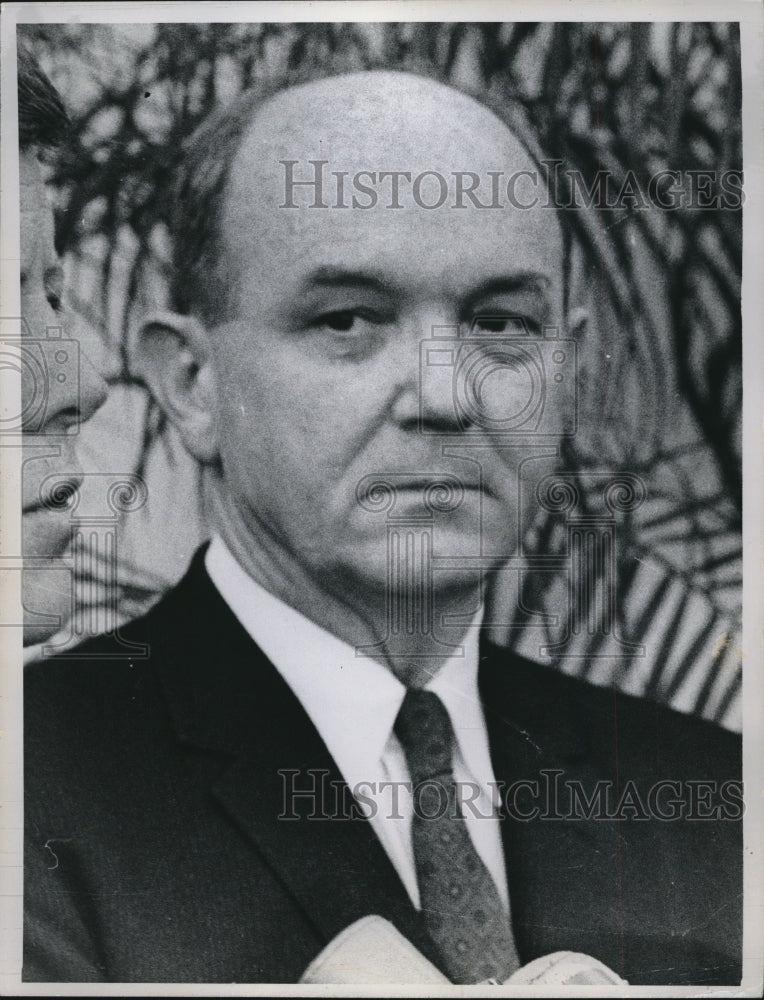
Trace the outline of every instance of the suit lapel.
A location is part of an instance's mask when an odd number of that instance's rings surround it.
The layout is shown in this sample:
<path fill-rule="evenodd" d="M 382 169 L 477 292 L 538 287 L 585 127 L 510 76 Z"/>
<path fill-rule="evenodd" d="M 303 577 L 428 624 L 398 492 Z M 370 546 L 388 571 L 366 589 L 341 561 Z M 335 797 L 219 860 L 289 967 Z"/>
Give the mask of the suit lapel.
<path fill-rule="evenodd" d="M 405 890 L 367 820 L 351 817 L 352 799 L 334 764 L 320 753 L 305 757 L 302 762 L 277 743 L 273 747 L 273 754 L 259 759 L 238 758 L 213 789 L 220 802 L 260 851 L 287 890 L 297 900 L 325 943 L 360 917 L 377 914 L 393 922 L 405 937 L 417 943 L 422 932 L 418 915 L 412 907 Z M 313 781 L 316 792 L 300 799 L 285 794 L 285 772 L 296 772 L 296 782 L 302 790 Z"/>
<path fill-rule="evenodd" d="M 152 656 L 156 656 L 177 734 L 184 741 L 230 758 L 212 792 L 270 867 L 326 943 L 358 918 L 376 913 L 394 923 L 405 937 L 427 952 L 429 946 L 419 916 L 369 822 L 353 813 L 353 800 L 337 766 L 296 696 L 236 619 L 208 577 L 199 552 L 185 579 L 167 600 L 164 635 L 152 637 Z"/>
<path fill-rule="evenodd" d="M 586 724 L 563 680 L 552 669 L 516 658 L 509 652 L 484 644 L 481 657 L 480 686 L 486 717 L 495 777 L 503 786 L 501 822 L 514 929 L 522 962 L 559 949 L 593 953 L 604 935 L 611 938 L 618 925 L 618 912 L 611 912 L 611 901 L 617 898 L 608 879 L 615 841 L 611 823 L 561 821 L 567 803 L 563 796 L 556 802 L 556 781 L 580 780 L 590 790 L 600 775 L 593 773 L 587 760 L 586 733 L 581 728 Z M 514 797 L 510 789 L 515 782 L 526 782 Z M 528 819 L 534 807 L 538 807 L 541 814 Z"/>

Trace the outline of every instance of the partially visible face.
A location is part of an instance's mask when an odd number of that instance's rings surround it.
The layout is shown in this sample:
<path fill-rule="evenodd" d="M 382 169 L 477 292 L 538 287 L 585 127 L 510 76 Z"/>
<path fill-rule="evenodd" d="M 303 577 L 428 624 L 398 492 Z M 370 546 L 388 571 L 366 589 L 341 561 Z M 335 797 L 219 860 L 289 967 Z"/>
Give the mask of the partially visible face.
<path fill-rule="evenodd" d="M 480 334 L 516 336 L 518 315 L 538 334 L 546 323 L 562 326 L 562 244 L 555 212 L 418 206 L 410 195 L 391 209 L 389 193 L 372 208 L 311 208 L 315 192 L 307 187 L 293 189 L 297 209 L 285 208 L 283 160 L 296 160 L 295 178 L 312 177 L 311 159 L 329 160 L 324 177 L 333 184 L 332 171 L 394 170 L 478 173 L 488 185 L 488 171 L 534 170 L 528 152 L 493 114 L 467 97 L 430 81 L 402 74 L 375 73 L 321 81 L 281 93 L 260 110 L 231 167 L 223 227 L 227 256 L 238 280 L 232 311 L 237 318 L 209 332 L 216 370 L 222 458 L 227 484 L 255 542 L 264 532 L 319 579 L 339 588 L 383 588 L 387 581 L 386 515 L 360 504 L 356 487 L 371 474 L 397 474 L 396 514 L 415 518 L 423 513 L 422 482 L 446 474 L 459 478 L 466 490 L 458 509 L 436 517 L 435 555 L 461 557 L 512 552 L 518 533 L 517 468 L 523 452 L 502 448 L 495 435 L 457 420 L 451 378 L 420 381 L 420 346 L 439 326 L 464 336 L 476 320 Z M 506 368 L 487 378 L 482 388 L 487 397 L 512 394 L 514 374 Z M 437 576 L 436 585 L 455 586 L 474 573 L 455 566 Z M 434 202 L 438 188 L 422 187 L 420 201 Z M 326 203 L 334 203 L 334 185 L 325 192 Z"/>
<path fill-rule="evenodd" d="M 74 489 L 82 479 L 82 469 L 75 452 L 76 432 L 80 423 L 90 417 L 105 399 L 106 385 L 76 344 L 67 343 L 61 306 L 63 275 L 55 249 L 53 215 L 34 150 L 20 154 L 22 352 L 28 363 L 22 366 L 21 386 L 23 421 L 23 512 L 22 523 L 23 555 L 28 568 L 23 573 L 24 644 L 39 642 L 50 636 L 71 612 L 71 583 L 60 559 L 71 538 L 71 523 L 68 511 L 51 509 L 46 504 L 49 476 L 66 477 Z"/>

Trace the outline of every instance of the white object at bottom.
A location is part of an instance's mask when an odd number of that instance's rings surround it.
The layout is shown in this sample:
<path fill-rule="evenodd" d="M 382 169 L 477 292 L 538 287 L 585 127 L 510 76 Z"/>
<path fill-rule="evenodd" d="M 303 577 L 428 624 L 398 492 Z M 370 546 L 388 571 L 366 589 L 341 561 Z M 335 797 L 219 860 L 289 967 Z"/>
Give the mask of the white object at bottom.
<path fill-rule="evenodd" d="M 431 963 L 388 921 L 379 916 L 373 915 L 359 919 L 334 938 L 317 956 L 300 979 L 301 984 L 403 985 L 438 984 L 448 985 L 450 981 Z M 629 984 L 596 959 L 580 953 L 557 952 L 539 958 L 520 968 L 505 981 L 506 985 L 585 986 Z"/>

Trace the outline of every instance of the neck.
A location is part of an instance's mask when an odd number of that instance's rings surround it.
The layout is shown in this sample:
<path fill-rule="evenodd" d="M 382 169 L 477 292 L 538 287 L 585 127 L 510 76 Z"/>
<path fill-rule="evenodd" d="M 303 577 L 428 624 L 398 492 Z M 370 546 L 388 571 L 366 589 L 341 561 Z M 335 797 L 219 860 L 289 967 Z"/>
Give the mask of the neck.
<path fill-rule="evenodd" d="M 283 546 L 263 524 L 256 533 L 246 526 L 230 501 L 216 488 L 208 496 L 210 520 L 215 529 L 246 573 L 263 588 L 338 638 L 382 663 L 403 683 L 412 687 L 422 686 L 433 677 L 464 639 L 480 604 L 480 581 L 473 578 L 468 586 L 432 592 L 431 609 L 428 617 L 433 626 L 425 629 L 414 619 L 412 628 L 390 629 L 390 599 L 399 607 L 409 606 L 405 594 L 388 594 L 385 587 L 366 586 L 362 581 L 345 579 L 341 571 L 314 573 Z M 444 615 L 459 616 L 463 624 L 444 627 L 440 625 Z"/>

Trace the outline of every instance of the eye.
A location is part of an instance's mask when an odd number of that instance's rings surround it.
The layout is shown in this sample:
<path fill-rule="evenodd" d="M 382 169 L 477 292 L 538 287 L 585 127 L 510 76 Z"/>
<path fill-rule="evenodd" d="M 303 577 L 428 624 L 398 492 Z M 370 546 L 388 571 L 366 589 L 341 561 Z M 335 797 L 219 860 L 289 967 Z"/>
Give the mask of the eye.
<path fill-rule="evenodd" d="M 333 310 L 320 314 L 310 324 L 315 328 L 337 334 L 350 334 L 354 337 L 364 334 L 370 334 L 373 329 L 391 322 L 393 316 L 388 310 L 367 306 L 359 306 L 343 309 Z"/>
<path fill-rule="evenodd" d="M 486 315 L 477 317 L 472 322 L 471 332 L 495 334 L 521 335 L 539 331 L 539 324 L 534 320 L 528 317 L 515 315 Z"/>
<path fill-rule="evenodd" d="M 349 332 L 356 322 L 359 317 L 357 313 L 351 310 L 343 310 L 325 314 L 319 317 L 316 321 L 316 325 L 327 327 L 332 330 L 338 332 Z"/>
<path fill-rule="evenodd" d="M 316 339 L 315 344 L 325 357 L 359 362 L 371 356 L 385 341 L 389 326 L 395 319 L 393 310 L 365 305 L 355 305 L 347 308 L 329 310 L 316 315 L 308 321 L 307 327 Z"/>
<path fill-rule="evenodd" d="M 57 313 L 61 313 L 62 307 L 63 285 L 63 275 L 60 268 L 56 266 L 47 270 L 44 277 L 44 284 L 46 299 L 51 308 Z"/>

